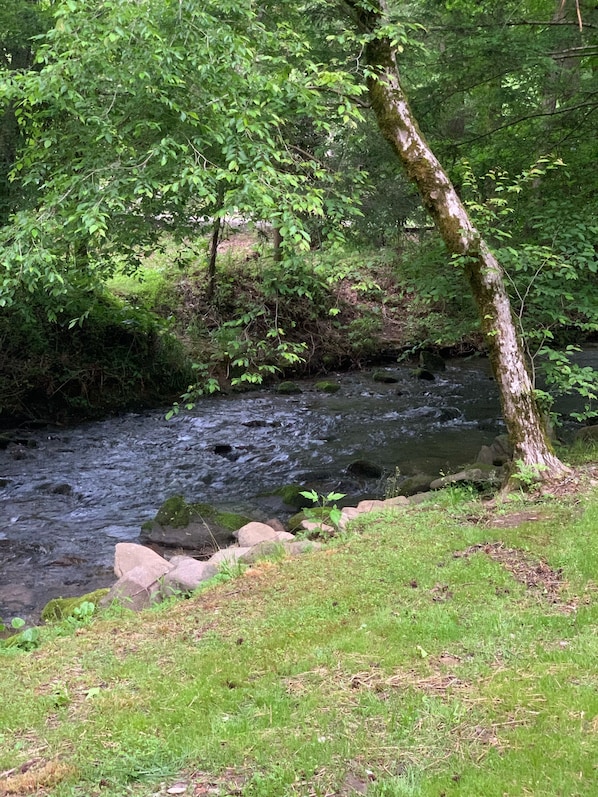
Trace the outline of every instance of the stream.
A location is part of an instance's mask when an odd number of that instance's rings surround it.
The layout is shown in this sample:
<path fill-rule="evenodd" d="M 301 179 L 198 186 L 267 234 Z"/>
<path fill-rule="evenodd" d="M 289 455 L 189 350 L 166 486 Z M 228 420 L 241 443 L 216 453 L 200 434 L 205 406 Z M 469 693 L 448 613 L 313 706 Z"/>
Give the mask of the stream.
<path fill-rule="evenodd" d="M 358 481 L 345 470 L 355 460 L 366 459 L 382 467 L 389 476 L 399 467 L 401 474 L 449 472 L 474 459 L 481 447 L 503 431 L 496 388 L 486 359 L 452 362 L 432 381 L 416 380 L 408 367 L 395 366 L 384 370 L 398 381 L 386 384 L 372 380 L 373 369 L 330 376 L 342 386 L 337 393 L 327 394 L 315 389 L 316 379 L 300 381 L 302 393 L 285 397 L 269 390 L 205 399 L 194 409 L 165 422 L 165 410 L 128 414 L 71 428 L 50 427 L 22 434 L 26 441 L 0 450 L 0 617 L 34 619 L 50 597 L 77 595 L 115 582 L 112 568 L 115 543 L 137 541 L 142 522 L 153 518 L 164 499 L 180 493 L 189 501 L 204 501 L 243 512 L 260 521 L 281 513 L 280 499 L 263 495 L 287 483 L 302 483 L 323 493 L 335 489 L 354 499 L 384 496 L 385 479 Z"/>

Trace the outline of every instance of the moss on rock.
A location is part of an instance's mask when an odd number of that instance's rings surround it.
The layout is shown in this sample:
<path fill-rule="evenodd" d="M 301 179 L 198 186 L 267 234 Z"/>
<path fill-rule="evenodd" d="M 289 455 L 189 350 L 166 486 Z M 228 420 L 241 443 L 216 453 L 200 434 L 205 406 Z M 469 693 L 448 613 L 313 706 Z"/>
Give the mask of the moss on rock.
<path fill-rule="evenodd" d="M 59 622 L 68 617 L 73 616 L 76 609 L 86 602 L 92 603 L 97 606 L 101 598 L 109 592 L 109 589 L 105 588 L 96 590 L 79 597 L 63 598 L 56 598 L 49 601 L 41 612 L 41 619 L 45 622 Z"/>
<path fill-rule="evenodd" d="M 317 382 L 314 386 L 316 390 L 323 392 L 332 394 L 338 392 L 342 386 L 339 383 L 331 381 L 324 381 L 326 380 Z"/>

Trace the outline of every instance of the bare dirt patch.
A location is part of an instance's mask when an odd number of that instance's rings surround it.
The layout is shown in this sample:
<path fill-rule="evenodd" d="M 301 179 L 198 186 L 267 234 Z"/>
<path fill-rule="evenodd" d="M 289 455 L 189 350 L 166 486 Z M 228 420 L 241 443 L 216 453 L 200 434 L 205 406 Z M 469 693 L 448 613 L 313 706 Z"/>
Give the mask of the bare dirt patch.
<path fill-rule="evenodd" d="M 548 602 L 554 604 L 561 604 L 560 593 L 564 585 L 562 574 L 562 569 L 554 569 L 543 560 L 535 560 L 527 553 L 521 549 L 505 547 L 503 542 L 482 543 L 470 546 L 464 550 L 452 553 L 455 558 L 465 558 L 478 553 L 483 553 L 498 562 L 510 572 L 517 582 L 540 595 Z"/>

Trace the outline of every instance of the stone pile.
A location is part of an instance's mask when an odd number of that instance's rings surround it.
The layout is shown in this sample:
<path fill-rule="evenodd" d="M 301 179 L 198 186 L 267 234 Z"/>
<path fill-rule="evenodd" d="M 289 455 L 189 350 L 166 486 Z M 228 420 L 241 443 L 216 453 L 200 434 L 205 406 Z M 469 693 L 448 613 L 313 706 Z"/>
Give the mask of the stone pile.
<path fill-rule="evenodd" d="M 320 549 L 321 543 L 298 538 L 292 533 L 282 530 L 282 524 L 275 519 L 267 523 L 251 521 L 234 532 L 235 544 L 217 551 L 207 561 L 199 561 L 191 556 L 178 554 L 166 559 L 150 548 L 136 543 L 120 543 L 116 545 L 114 571 L 118 580 L 101 600 L 100 605 L 105 606 L 117 601 L 127 608 L 138 611 L 173 595 L 188 594 L 216 575 L 223 566 L 239 563 L 249 566 L 264 558 L 276 556 L 293 556 Z M 356 507 L 344 507 L 338 527 L 343 530 L 349 522 L 361 514 L 395 508 L 410 503 L 404 496 L 389 499 L 361 501 Z M 300 530 L 306 532 L 316 532 L 324 536 L 334 534 L 335 529 L 324 522 L 305 519 L 301 522 Z"/>

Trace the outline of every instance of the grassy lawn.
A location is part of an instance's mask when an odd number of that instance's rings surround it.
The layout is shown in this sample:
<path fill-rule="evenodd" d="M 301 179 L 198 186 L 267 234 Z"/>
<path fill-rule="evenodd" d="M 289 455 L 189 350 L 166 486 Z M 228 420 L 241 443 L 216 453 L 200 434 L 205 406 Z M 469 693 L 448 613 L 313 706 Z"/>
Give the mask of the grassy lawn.
<path fill-rule="evenodd" d="M 598 795 L 598 493 L 538 504 L 518 503 L 490 512 L 479 503 L 460 504 L 448 490 L 437 504 L 361 518 L 347 537 L 322 551 L 275 563 L 265 562 L 236 579 L 193 596 L 138 615 L 117 609 L 74 632 L 47 629 L 42 647 L 32 652 L 5 652 L 0 659 L 0 795 L 31 794 L 77 797 L 165 794 L 327 797 L 362 794 L 377 797 L 472 795 L 472 797 Z"/>

